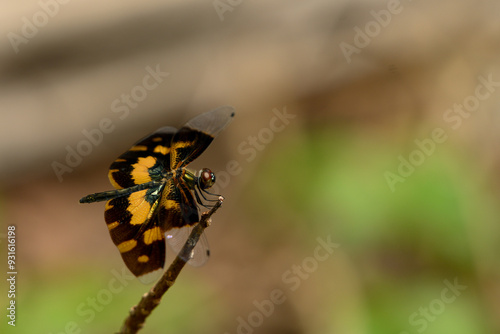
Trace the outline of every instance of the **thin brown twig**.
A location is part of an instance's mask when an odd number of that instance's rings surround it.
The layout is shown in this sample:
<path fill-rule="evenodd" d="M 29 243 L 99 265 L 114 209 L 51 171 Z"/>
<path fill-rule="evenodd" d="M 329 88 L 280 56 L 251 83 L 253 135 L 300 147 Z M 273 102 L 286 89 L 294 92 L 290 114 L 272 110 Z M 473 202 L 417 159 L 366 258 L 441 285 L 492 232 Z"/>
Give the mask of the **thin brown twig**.
<path fill-rule="evenodd" d="M 130 313 L 124 322 L 119 334 L 130 334 L 137 333 L 143 326 L 146 319 L 159 304 L 162 297 L 166 292 L 174 283 L 180 272 L 186 263 L 183 259 L 188 257 L 182 255 L 191 254 L 205 228 L 210 225 L 210 218 L 220 207 L 223 200 L 222 195 L 211 210 L 202 214 L 200 221 L 193 229 L 189 237 L 181 250 L 167 270 L 155 285 L 148 293 L 144 294 L 138 304 L 130 309 Z"/>

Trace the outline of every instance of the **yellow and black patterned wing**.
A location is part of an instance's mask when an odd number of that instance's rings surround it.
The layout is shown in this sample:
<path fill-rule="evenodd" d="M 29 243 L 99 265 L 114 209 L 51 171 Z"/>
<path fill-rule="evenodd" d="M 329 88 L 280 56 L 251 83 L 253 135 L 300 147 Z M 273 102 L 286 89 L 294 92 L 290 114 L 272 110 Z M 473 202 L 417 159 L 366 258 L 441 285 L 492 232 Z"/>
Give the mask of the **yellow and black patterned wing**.
<path fill-rule="evenodd" d="M 231 121 L 234 116 L 234 109 L 228 106 L 224 106 L 200 115 L 192 119 L 175 134 L 172 139 L 170 158 L 171 162 L 170 165 L 172 170 L 185 166 L 195 159 L 209 146 L 212 141 Z"/>
<path fill-rule="evenodd" d="M 105 220 L 111 236 L 112 240 L 119 250 L 124 262 L 131 272 L 145 283 L 158 276 L 151 273 L 156 273 L 160 274 L 164 266 L 166 248 L 163 229 L 159 222 L 157 214 L 163 186 L 163 185 L 131 193 L 130 195 L 115 198 L 108 201 L 105 208 Z"/>
<path fill-rule="evenodd" d="M 117 189 L 129 188 L 130 187 L 152 181 L 160 181 L 163 177 L 164 170 L 170 170 L 170 148 L 172 139 L 177 130 L 175 127 L 163 127 L 134 144 L 130 149 L 118 157 L 111 165 L 108 174 L 109 179 L 112 185 Z"/>
<path fill-rule="evenodd" d="M 199 221 L 198 208 L 193 196 L 186 184 L 175 177 L 167 182 L 158 211 L 160 221 L 163 223 L 164 230 L 167 231 L 173 228 L 179 228 L 193 225 Z"/>

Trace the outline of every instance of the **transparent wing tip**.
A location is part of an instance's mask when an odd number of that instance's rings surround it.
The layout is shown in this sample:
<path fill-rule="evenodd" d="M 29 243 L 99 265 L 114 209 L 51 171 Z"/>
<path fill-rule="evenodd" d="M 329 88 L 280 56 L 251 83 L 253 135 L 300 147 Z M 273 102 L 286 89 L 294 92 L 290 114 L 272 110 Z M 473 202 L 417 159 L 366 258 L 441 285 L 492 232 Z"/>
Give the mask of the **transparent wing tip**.
<path fill-rule="evenodd" d="M 153 271 L 141 276 L 138 276 L 138 278 L 141 283 L 149 285 L 150 284 L 158 280 L 159 278 L 163 273 L 163 268 L 160 268 L 160 269 Z"/>

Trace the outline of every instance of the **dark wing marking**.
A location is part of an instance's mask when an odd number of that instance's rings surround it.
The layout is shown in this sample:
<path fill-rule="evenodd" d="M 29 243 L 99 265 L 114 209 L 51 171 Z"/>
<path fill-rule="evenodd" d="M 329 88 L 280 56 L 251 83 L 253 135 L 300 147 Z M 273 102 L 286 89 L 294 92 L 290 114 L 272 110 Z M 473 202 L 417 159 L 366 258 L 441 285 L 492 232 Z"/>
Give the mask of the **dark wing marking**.
<path fill-rule="evenodd" d="M 165 193 L 161 208 L 159 210 L 159 217 L 164 223 L 164 227 L 167 241 L 176 255 L 180 252 L 192 229 L 193 225 L 199 222 L 198 208 L 192 193 L 186 184 L 181 180 L 175 178 L 168 182 L 170 187 Z M 189 257 L 182 259 L 191 265 L 196 266 L 200 266 L 207 262 L 209 255 L 208 241 L 203 233 L 200 239 L 195 247 Z"/>
<path fill-rule="evenodd" d="M 109 169 L 108 176 L 111 183 L 116 189 L 128 188 L 138 184 L 154 181 L 160 181 L 163 176 L 163 172 L 165 169 L 169 170 L 170 165 L 170 150 L 172 138 L 178 129 L 171 127 L 163 127 L 135 143 L 130 149 L 118 157 L 111 165 Z"/>
<path fill-rule="evenodd" d="M 171 161 L 170 165 L 173 170 L 177 169 L 188 164 L 196 158 L 209 146 L 212 141 L 231 121 L 234 116 L 234 109 L 228 106 L 224 106 L 202 114 L 192 119 L 173 136 L 171 153 L 170 157 Z"/>
<path fill-rule="evenodd" d="M 185 183 L 174 178 L 167 181 L 158 212 L 159 216 L 159 219 L 162 223 L 164 231 L 168 231 L 172 228 L 179 228 L 188 225 L 193 225 L 199 221 L 198 211 L 196 203 L 191 192 Z"/>
<path fill-rule="evenodd" d="M 135 192 L 127 196 L 115 198 L 110 200 L 106 203 L 105 214 L 105 220 L 112 239 L 120 252 L 125 264 L 134 275 L 140 277 L 163 268 L 165 260 L 165 245 L 164 232 L 159 225 L 156 218 L 158 205 L 160 201 L 162 187 L 156 187 Z"/>
<path fill-rule="evenodd" d="M 186 183 L 181 180 L 174 178 L 173 182 L 177 189 L 180 196 L 180 203 L 181 213 L 185 224 L 192 225 L 199 222 L 198 207 L 192 193 Z"/>

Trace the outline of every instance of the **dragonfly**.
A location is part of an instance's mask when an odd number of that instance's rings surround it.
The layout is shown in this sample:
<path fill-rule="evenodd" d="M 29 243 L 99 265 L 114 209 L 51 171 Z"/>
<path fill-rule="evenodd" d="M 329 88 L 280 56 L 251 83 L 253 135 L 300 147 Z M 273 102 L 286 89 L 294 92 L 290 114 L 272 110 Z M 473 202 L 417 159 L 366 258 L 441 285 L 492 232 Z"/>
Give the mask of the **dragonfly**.
<path fill-rule="evenodd" d="M 199 206 L 210 207 L 210 202 L 218 201 L 210 196 L 219 196 L 208 191 L 214 184 L 216 180 L 215 174 L 206 167 L 196 173 L 186 168 L 191 162 L 202 154 L 223 129 L 227 127 L 235 115 L 234 109 L 229 106 L 223 106 L 195 117 L 179 129 L 169 126 L 163 127 L 138 141 L 128 150 L 119 156 L 109 167 L 108 178 L 115 190 L 100 192 L 88 195 L 80 199 L 80 203 L 89 203 L 106 201 L 104 218 L 112 240 L 129 270 L 144 283 L 149 283 L 159 277 L 163 271 L 166 255 L 166 241 L 177 254 L 189 235 L 190 230 L 200 219 Z M 202 235 L 193 252 L 182 259 L 193 266 L 203 265 L 208 259 L 210 254 L 205 234 Z"/>

